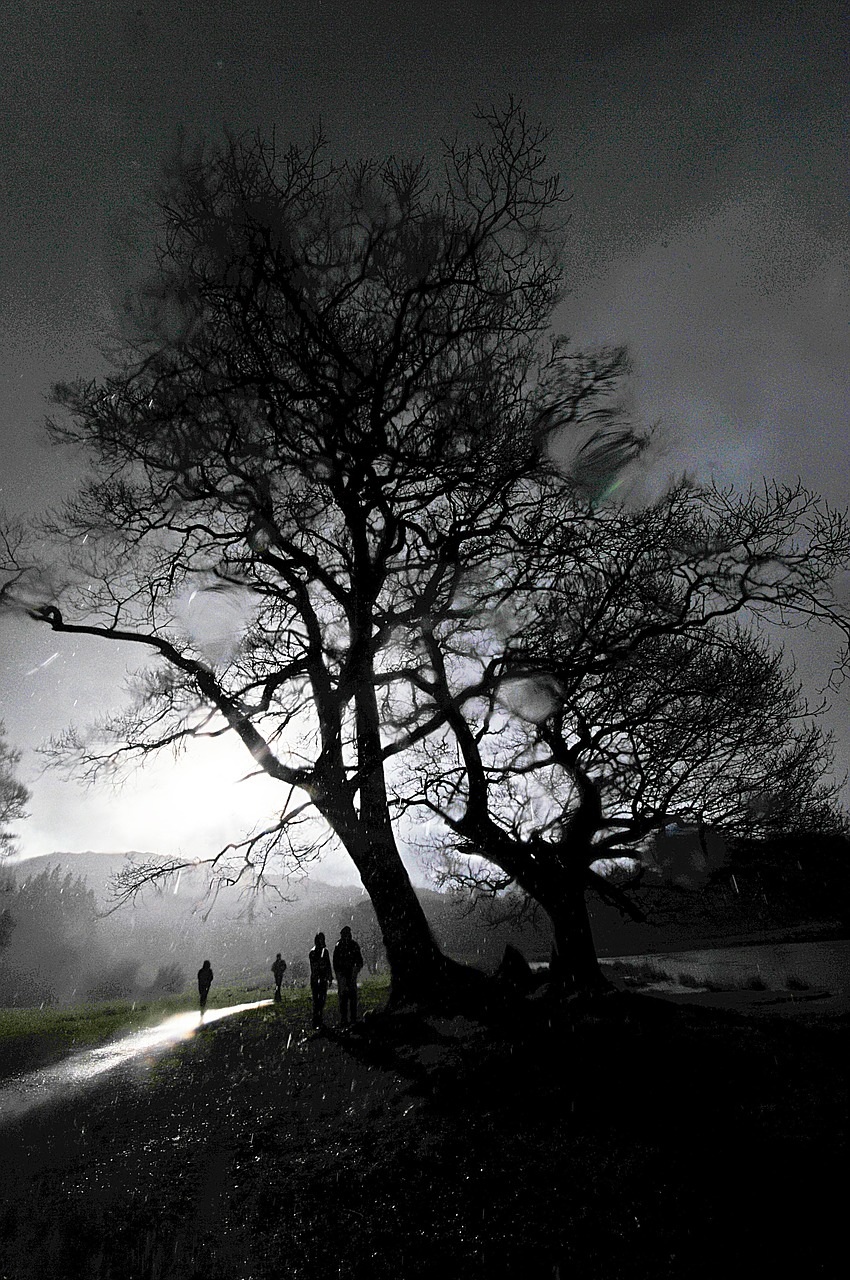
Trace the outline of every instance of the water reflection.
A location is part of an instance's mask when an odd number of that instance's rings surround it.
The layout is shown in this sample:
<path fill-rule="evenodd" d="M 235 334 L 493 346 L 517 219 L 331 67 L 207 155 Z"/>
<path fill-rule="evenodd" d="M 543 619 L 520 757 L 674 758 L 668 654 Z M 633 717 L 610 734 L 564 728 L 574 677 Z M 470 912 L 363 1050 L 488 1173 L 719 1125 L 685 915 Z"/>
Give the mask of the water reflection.
<path fill-rule="evenodd" d="M 272 1004 L 270 998 L 258 1001 L 222 1008 L 207 1009 L 202 1016 L 198 1011 L 175 1015 L 157 1026 L 136 1032 L 93 1049 L 81 1051 L 52 1066 L 38 1069 L 12 1079 L 0 1085 L 0 1122 L 16 1119 L 35 1107 L 54 1100 L 88 1083 L 104 1073 L 135 1060 L 146 1061 L 167 1047 L 189 1039 L 200 1027 L 230 1016 Z"/>

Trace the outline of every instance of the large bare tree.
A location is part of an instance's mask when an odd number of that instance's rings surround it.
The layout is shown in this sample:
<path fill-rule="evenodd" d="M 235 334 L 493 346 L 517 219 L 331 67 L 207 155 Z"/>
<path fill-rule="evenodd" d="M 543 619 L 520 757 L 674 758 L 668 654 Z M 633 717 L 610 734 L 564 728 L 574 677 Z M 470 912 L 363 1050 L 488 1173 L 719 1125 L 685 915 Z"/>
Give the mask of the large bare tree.
<path fill-rule="evenodd" d="M 7 596 L 56 633 L 85 634 L 152 654 L 131 705 L 90 731 L 71 730 L 54 744 L 56 753 L 92 778 L 124 761 L 207 735 L 230 733 L 281 788 L 280 812 L 229 850 L 256 874 L 274 850 L 304 861 L 329 833 L 350 853 L 379 917 L 397 999 L 431 996 L 459 981 L 435 945 L 399 854 L 388 805 L 387 762 L 445 722 L 447 710 L 420 695 L 431 661 L 421 633 L 468 609 L 468 584 L 486 578 L 493 544 L 510 544 L 512 522 L 525 517 L 537 483 L 555 474 L 549 447 L 558 431 L 577 430 L 588 474 L 610 473 L 637 445 L 615 399 L 625 360 L 617 350 L 582 359 L 546 334 L 562 284 L 555 236 L 562 198 L 558 181 L 546 171 L 542 136 L 514 106 L 481 118 L 486 137 L 479 146 L 447 145 L 436 174 L 421 163 L 334 165 L 321 144 L 283 152 L 264 139 L 233 142 L 218 152 L 183 155 L 160 201 L 156 280 L 134 297 L 132 336 L 118 343 L 109 376 L 58 388 L 54 439 L 86 450 L 93 477 L 39 536 L 47 541 L 51 578 L 17 546 L 9 556 Z M 193 620 L 213 603 L 234 618 L 234 635 L 211 637 Z"/>

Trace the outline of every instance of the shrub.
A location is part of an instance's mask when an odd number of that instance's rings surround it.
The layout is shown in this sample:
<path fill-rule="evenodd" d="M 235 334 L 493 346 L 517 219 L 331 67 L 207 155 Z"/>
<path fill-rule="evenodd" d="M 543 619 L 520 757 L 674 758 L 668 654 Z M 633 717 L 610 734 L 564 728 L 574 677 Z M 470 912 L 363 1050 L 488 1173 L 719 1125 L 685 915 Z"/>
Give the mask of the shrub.
<path fill-rule="evenodd" d="M 625 962 L 621 962 L 615 965 L 609 966 L 611 970 L 627 984 L 634 985 L 640 985 L 664 981 L 670 981 L 670 975 L 657 966 L 649 962 L 639 962 L 632 964 Z"/>
<path fill-rule="evenodd" d="M 154 996 L 172 994 L 179 994 L 184 991 L 186 984 L 186 974 L 175 961 L 160 965 L 151 983 L 147 994 Z"/>
<path fill-rule="evenodd" d="M 88 1000 L 100 1001 L 123 997 L 129 997 L 135 994 L 138 988 L 137 976 L 140 965 L 137 960 L 128 959 L 116 962 L 104 971 L 91 977 L 85 995 Z"/>
<path fill-rule="evenodd" d="M 705 984 L 704 980 L 689 972 L 682 972 L 677 975 L 677 982 L 682 986 L 690 988 L 703 988 Z"/>

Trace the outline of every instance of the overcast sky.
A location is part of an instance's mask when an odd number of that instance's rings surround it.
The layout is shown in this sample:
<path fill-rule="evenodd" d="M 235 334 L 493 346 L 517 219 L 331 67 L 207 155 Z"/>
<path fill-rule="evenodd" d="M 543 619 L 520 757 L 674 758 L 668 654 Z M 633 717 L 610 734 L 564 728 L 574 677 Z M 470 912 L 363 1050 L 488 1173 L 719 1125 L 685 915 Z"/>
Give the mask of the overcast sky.
<path fill-rule="evenodd" d="M 19 0 L 5 7 L 0 52 L 0 238 L 0 429 L 3 443 L 0 504 L 23 513 L 55 503 L 67 480 L 68 460 L 43 443 L 44 399 L 55 380 L 104 371 L 96 343 L 138 266 L 127 236 L 181 129 L 220 138 L 222 130 L 276 129 L 279 140 L 303 141 L 319 119 L 338 156 L 429 151 L 441 137 L 468 130 L 475 107 L 517 97 L 551 132 L 549 155 L 572 197 L 567 263 L 570 291 L 557 320 L 578 344 L 627 341 L 634 357 L 636 404 L 645 419 L 662 422 L 668 451 L 658 463 L 746 485 L 765 475 L 802 480 L 842 507 L 847 501 L 848 258 L 845 35 L 840 3 L 682 3 L 437 0 L 239 0 L 135 0 Z M 30 748 L 74 719 L 116 702 L 123 657 L 103 644 L 76 643 L 8 618 L 1 621 L 0 711 L 12 740 L 28 752 L 23 769 L 34 794 L 21 845 L 28 851 L 133 848 L 204 855 L 216 843 L 236 836 L 276 794 L 264 779 L 245 783 L 240 753 L 217 747 L 173 770 L 162 764 L 114 796 L 35 774 Z M 323 869 L 327 878 L 354 878 L 342 860 Z M 833 711 L 846 749 L 845 710 Z"/>

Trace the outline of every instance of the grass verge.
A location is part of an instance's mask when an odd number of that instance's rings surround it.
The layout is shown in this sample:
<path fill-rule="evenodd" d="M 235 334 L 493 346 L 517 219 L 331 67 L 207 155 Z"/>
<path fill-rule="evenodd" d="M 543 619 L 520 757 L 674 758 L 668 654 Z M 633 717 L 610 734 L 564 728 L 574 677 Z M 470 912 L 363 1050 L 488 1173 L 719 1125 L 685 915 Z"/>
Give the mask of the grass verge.
<path fill-rule="evenodd" d="M 682 987 L 716 993 L 746 991 L 788 990 L 795 991 L 804 991 L 811 989 L 811 984 L 795 975 L 787 975 L 770 983 L 758 972 L 736 976 L 713 973 L 698 973 L 687 971 L 672 972 L 648 961 L 631 962 L 618 960 L 606 964 L 605 971 L 626 988 L 639 988 L 659 983 L 676 984 Z"/>
<path fill-rule="evenodd" d="M 49 1064 L 71 1053 L 101 1045 L 116 1037 L 154 1026 L 171 1016 L 197 1009 L 198 1002 L 196 993 L 189 992 L 150 1000 L 114 999 L 65 1007 L 25 1008 L 0 1008 L 0 1078 Z M 242 984 L 213 986 L 207 1006 L 211 1010 L 265 999 L 272 994 L 267 984 Z M 291 988 L 284 991 L 284 1004 L 302 1004 L 310 995 L 302 989 Z"/>

